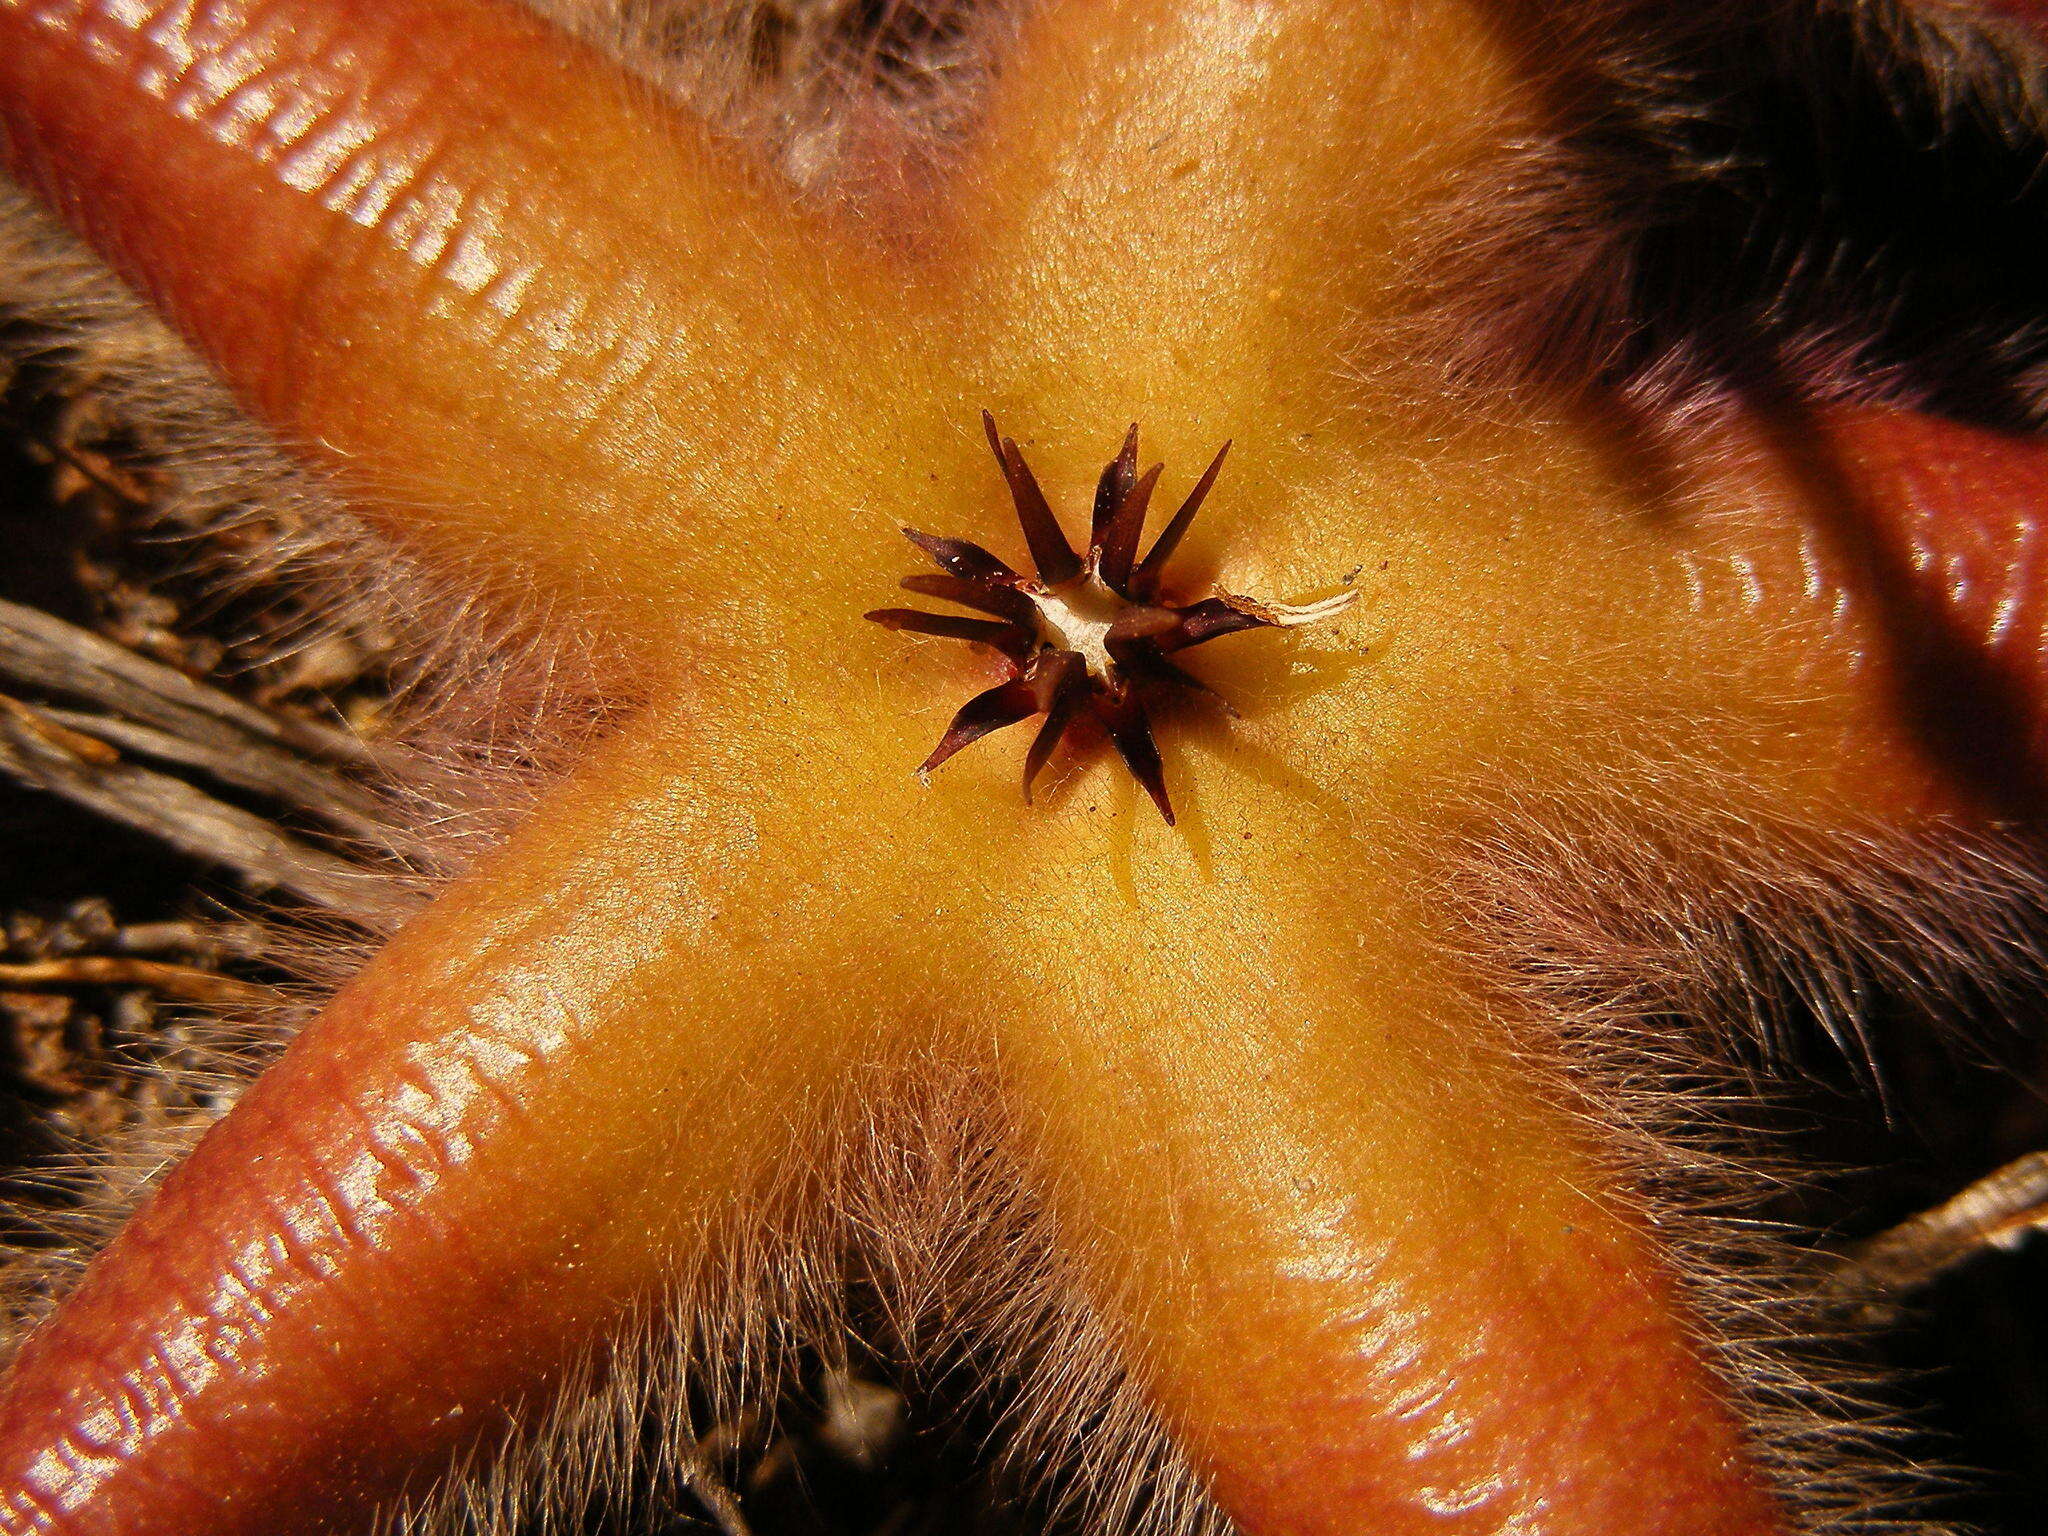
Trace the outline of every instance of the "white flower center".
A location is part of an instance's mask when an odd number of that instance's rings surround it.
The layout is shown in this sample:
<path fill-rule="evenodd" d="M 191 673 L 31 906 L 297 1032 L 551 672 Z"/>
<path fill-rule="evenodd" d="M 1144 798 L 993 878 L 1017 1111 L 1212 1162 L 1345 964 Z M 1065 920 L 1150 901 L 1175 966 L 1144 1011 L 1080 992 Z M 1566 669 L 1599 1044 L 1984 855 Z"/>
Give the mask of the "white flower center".
<path fill-rule="evenodd" d="M 1114 679 L 1114 662 L 1106 648 L 1106 636 L 1117 617 L 1136 606 L 1087 573 L 1054 589 L 1026 590 L 1038 609 L 1041 637 L 1050 647 L 1072 651 L 1082 656 L 1091 674 L 1105 683 Z"/>

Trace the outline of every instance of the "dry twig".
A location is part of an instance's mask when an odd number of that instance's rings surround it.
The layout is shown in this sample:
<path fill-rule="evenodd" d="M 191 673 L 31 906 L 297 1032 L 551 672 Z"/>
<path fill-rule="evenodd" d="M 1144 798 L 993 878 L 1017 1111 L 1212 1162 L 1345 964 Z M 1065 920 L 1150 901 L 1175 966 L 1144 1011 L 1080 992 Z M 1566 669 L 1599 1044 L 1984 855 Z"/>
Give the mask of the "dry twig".
<path fill-rule="evenodd" d="M 2048 1152 L 2036 1151 L 2017 1159 L 1975 1182 L 1949 1200 L 1855 1246 L 1828 1280 L 1825 1290 L 1847 1305 L 1885 1310 L 1989 1249 L 2011 1249 L 2033 1232 L 2048 1227 Z"/>
<path fill-rule="evenodd" d="M 401 920 L 417 906 L 413 895 L 394 886 L 387 871 L 370 871 L 287 835 L 260 816 L 212 798 L 182 780 L 103 755 L 114 749 L 84 737 L 96 751 L 81 747 L 79 733 L 16 700 L 0 711 L 0 772 L 144 833 L 201 860 L 227 866 L 259 893 L 281 891 L 342 916 L 376 926 Z"/>
<path fill-rule="evenodd" d="M 371 750 L 354 735 L 313 722 L 261 710 L 159 663 L 145 659 L 100 636 L 32 608 L 0 600 L 0 675 L 72 698 L 83 699 L 119 715 L 193 742 L 267 743 L 316 760 L 362 768 L 374 766 Z"/>

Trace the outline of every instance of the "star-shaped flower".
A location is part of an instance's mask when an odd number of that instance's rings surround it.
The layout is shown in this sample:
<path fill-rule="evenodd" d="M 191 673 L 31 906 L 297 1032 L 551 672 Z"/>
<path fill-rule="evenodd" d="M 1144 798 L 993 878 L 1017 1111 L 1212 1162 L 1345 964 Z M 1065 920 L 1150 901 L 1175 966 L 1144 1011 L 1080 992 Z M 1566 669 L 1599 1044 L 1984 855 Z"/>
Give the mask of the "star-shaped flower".
<path fill-rule="evenodd" d="M 1047 1285 L 1221 1508 L 1247 1533 L 1725 1536 L 1790 1529 L 1675 1293 L 1675 1276 L 1568 1083 L 1530 1069 L 1533 1021 L 1451 945 L 1446 869 L 1490 804 L 1549 796 L 1586 805 L 1628 771 L 1640 827 L 1790 823 L 1844 837 L 1942 819 L 1961 800 L 1894 695 L 1894 619 L 1912 595 L 1868 515 L 1886 506 L 1797 411 L 1735 412 L 1665 453 L 1588 397 L 1501 396 L 1491 417 L 1410 366 L 1418 208 L 1445 208 L 1552 110 L 1511 26 L 1465 0 L 1068 0 L 1026 14 L 938 192 L 877 166 L 862 220 L 809 207 L 638 81 L 540 22 L 484 0 L 0 0 L 0 128 L 11 163 L 196 341 L 242 398 L 413 559 L 590 647 L 617 729 L 583 753 L 506 846 L 401 932 L 168 1180 L 16 1362 L 0 1411 L 0 1530 L 215 1536 L 316 1528 L 426 1475 L 675 1288 L 711 1309 L 731 1256 L 772 1250 L 775 1276 L 816 1272 L 854 1203 L 822 1173 L 848 1134 L 944 1105 L 1047 1238 Z M 1002 701 L 966 723 L 1106 699 L 1151 618 L 1182 642 L 1263 614 L 1233 599 L 1154 609 L 1134 459 L 1112 465 L 1087 569 L 1029 520 L 1038 588 L 934 539 L 949 578 L 1031 646 L 914 653 L 862 623 L 906 521 L 998 536 L 976 415 L 986 406 L 1026 432 L 1046 487 L 998 440 L 1015 507 L 1079 499 L 1104 425 L 1142 420 L 1169 464 L 1233 438 L 1232 478 L 1203 477 L 1183 506 L 1229 503 L 1179 547 L 1185 568 L 1280 592 L 1369 571 L 1374 625 L 1219 646 L 1205 680 L 1247 711 L 1164 719 L 1179 827 L 1141 818 L 1097 751 L 1027 810 L 997 754 L 972 754 L 927 788 L 908 771 L 961 690 Z M 1166 809 L 1131 715 L 1102 722 Z"/>

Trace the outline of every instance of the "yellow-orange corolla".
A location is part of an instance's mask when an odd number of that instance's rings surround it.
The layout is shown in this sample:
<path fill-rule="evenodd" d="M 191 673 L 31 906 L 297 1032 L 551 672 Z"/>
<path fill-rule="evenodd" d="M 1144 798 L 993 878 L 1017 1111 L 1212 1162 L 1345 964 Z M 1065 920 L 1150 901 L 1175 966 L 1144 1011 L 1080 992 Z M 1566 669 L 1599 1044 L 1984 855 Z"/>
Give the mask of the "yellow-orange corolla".
<path fill-rule="evenodd" d="M 0 127 L 12 164 L 198 343 L 249 406 L 409 553 L 584 639 L 623 722 L 567 772 L 508 845 L 403 931 L 172 1176 L 20 1358 L 0 1400 L 0 1531 L 202 1536 L 323 1528 L 456 1450 L 722 1242 L 819 1147 L 849 1084 L 964 1080 L 1019 1167 L 1107 1341 L 1218 1503 L 1249 1536 L 1754 1536 L 1790 1528 L 1699 1352 L 1665 1266 L 1568 1091 L 1527 1071 L 1518 1016 L 1444 944 L 1443 851 L 1490 787 L 1570 795 L 1648 761 L 1646 818 L 1693 807 L 1836 830 L 1909 825 L 1971 802 L 1901 711 L 1881 552 L 1839 534 L 1871 474 L 1790 407 L 1731 413 L 1657 476 L 1597 400 L 1506 392 L 1480 413 L 1409 354 L 1420 220 L 1547 117 L 1518 26 L 1482 0 L 1062 0 L 1026 17 L 958 166 L 849 220 L 798 203 L 640 83 L 523 13 L 481 0 L 0 0 Z M 1030 810 L 1015 788 L 1022 744 L 992 740 L 925 786 L 911 773 L 960 701 L 1004 675 L 996 662 L 861 624 L 905 568 L 905 523 L 1022 554 L 981 433 L 984 408 L 1015 432 L 1076 535 L 1098 467 L 1133 419 L 1175 502 L 1225 436 L 1234 453 L 1181 557 L 1196 588 L 1361 600 L 1323 630 L 1238 636 L 1191 663 L 1244 717 L 1189 704 L 1158 722 L 1182 826 L 1160 825 L 1101 751 L 1069 751 Z M 1830 427 L 1882 458 L 1894 424 L 1862 417 Z"/>

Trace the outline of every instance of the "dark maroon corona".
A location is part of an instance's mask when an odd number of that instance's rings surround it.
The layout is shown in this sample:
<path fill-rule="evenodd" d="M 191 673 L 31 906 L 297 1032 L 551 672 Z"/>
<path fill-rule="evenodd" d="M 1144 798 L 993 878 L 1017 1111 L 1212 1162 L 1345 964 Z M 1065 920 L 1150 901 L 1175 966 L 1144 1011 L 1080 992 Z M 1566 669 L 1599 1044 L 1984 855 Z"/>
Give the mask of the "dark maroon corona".
<path fill-rule="evenodd" d="M 984 644 L 1002 653 L 1012 667 L 1011 679 L 974 697 L 959 711 L 918 773 L 928 773 L 970 743 L 1004 727 L 1042 713 L 1046 718 L 1026 756 L 1023 783 L 1027 804 L 1036 777 L 1070 728 L 1085 718 L 1099 724 L 1170 826 L 1175 819 L 1144 699 L 1152 686 L 1214 692 L 1168 658 L 1173 654 L 1231 633 L 1258 627 L 1293 627 L 1333 617 L 1356 601 L 1355 591 L 1298 607 L 1224 593 L 1184 606 L 1160 600 L 1162 572 L 1213 487 L 1231 443 L 1226 441 L 1142 561 L 1136 556 L 1149 503 L 1163 466 L 1136 474 L 1138 427 L 1132 424 L 1118 454 L 1103 468 L 1094 494 L 1090 540 L 1085 555 L 1075 553 L 1015 441 L 1000 434 L 991 413 L 983 411 L 983 425 L 1011 495 L 1038 578 L 1022 576 L 978 544 L 906 529 L 904 533 L 948 574 L 905 577 L 904 588 L 992 616 L 968 618 L 900 608 L 873 610 L 864 616 L 887 627 Z"/>

